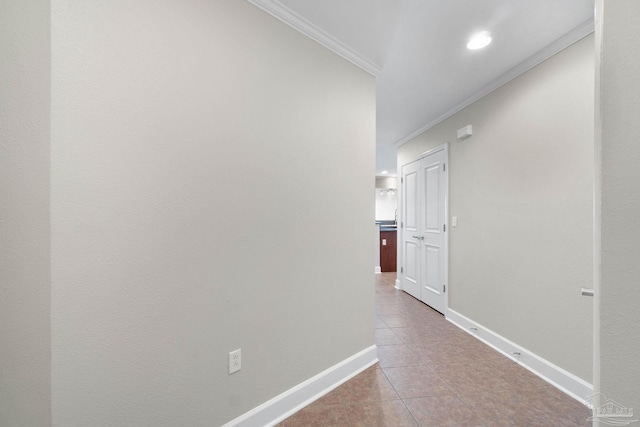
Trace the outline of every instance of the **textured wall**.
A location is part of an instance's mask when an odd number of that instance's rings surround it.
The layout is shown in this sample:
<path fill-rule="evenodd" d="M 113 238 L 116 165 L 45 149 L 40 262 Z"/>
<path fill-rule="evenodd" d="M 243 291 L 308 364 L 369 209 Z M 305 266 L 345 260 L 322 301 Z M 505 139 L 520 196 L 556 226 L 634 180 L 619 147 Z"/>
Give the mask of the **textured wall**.
<path fill-rule="evenodd" d="M 55 426 L 219 426 L 373 344 L 373 308 L 374 210 L 375 81 L 370 75 L 242 0 L 156 0 L 113 1 L 55 0 L 52 11 L 52 358 L 53 419 Z M 243 348 L 243 370 L 230 376 L 227 372 L 227 352 Z"/>
<path fill-rule="evenodd" d="M 593 39 L 592 35 L 575 44 L 473 104 L 399 148 L 399 167 L 430 148 L 449 142 L 450 216 L 458 216 L 458 228 L 450 228 L 449 303 L 451 308 L 585 380 L 590 382 L 592 373 L 592 300 L 579 295 L 581 287 L 590 287 L 592 280 L 592 199 L 594 58 Z M 473 137 L 460 141 L 456 141 L 456 130 L 468 124 L 473 125 Z"/>
<path fill-rule="evenodd" d="M 603 12 L 601 64 L 602 176 L 601 205 L 601 234 L 602 241 L 601 262 L 600 325 L 600 363 L 601 392 L 625 407 L 633 408 L 637 420 L 640 407 L 640 366 L 637 361 L 640 350 L 640 249 L 640 223 L 637 218 L 640 208 L 640 148 L 638 144 L 640 105 L 640 29 L 637 22 L 640 15 L 640 2 L 632 0 L 603 1 Z"/>
<path fill-rule="evenodd" d="M 50 331 L 49 184 L 50 40 L 49 1 L 0 1 L 0 342 L 0 424 L 4 427 L 45 426 L 51 423 L 50 389 L 51 337 Z"/>

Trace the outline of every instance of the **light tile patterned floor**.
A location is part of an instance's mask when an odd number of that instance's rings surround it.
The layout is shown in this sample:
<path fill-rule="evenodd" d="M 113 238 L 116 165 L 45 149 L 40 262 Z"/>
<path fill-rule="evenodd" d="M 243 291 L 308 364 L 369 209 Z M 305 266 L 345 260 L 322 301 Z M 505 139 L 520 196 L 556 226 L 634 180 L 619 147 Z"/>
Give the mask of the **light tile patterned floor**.
<path fill-rule="evenodd" d="M 488 427 L 499 426 L 518 427 L 547 426 L 552 427 L 592 425 L 586 420 L 592 415 L 587 407 L 569 397 L 445 320 L 443 316 L 405 293 L 394 289 L 395 273 L 376 274 L 376 340 L 380 362 L 342 385 L 281 423 L 278 427 L 389 426 L 398 427 L 405 426 L 438 427 L 453 426 L 470 427 L 479 426 Z"/>

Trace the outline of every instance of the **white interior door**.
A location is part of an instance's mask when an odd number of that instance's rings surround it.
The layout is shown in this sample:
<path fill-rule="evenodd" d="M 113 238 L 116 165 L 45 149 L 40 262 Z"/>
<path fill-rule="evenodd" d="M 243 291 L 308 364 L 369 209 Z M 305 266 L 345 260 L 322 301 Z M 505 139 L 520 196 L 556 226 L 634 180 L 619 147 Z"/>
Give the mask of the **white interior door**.
<path fill-rule="evenodd" d="M 443 314 L 446 307 L 445 291 L 446 287 L 446 207 L 447 176 L 446 171 L 447 153 L 444 147 L 437 149 L 423 158 L 402 167 L 402 188 L 403 192 L 402 219 L 402 249 L 403 253 L 402 272 L 402 287 L 404 291 L 419 299 Z"/>
<path fill-rule="evenodd" d="M 402 172 L 401 179 L 403 192 L 402 217 L 402 251 L 403 255 L 402 272 L 402 289 L 416 298 L 420 299 L 420 275 L 421 271 L 420 252 L 420 242 L 421 232 L 419 223 L 420 221 L 419 172 L 420 162 L 417 161 L 402 167 Z"/>
<path fill-rule="evenodd" d="M 421 239 L 422 248 L 421 255 L 421 281 L 420 300 L 443 314 L 446 305 L 445 298 L 446 239 L 445 234 L 446 220 L 445 213 L 446 177 L 445 168 L 446 154 L 443 149 L 424 158 L 420 161 L 421 193 L 421 213 L 420 222 L 422 234 Z"/>

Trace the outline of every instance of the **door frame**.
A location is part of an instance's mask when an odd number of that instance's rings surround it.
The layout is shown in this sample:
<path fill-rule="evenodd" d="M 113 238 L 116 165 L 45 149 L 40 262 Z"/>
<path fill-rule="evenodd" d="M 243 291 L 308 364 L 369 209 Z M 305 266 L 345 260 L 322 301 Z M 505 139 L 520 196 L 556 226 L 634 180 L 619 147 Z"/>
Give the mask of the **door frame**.
<path fill-rule="evenodd" d="M 446 290 L 444 295 L 445 305 L 443 316 L 447 317 L 447 313 L 449 306 L 449 300 L 448 296 L 450 291 L 449 276 L 449 230 L 450 232 L 449 220 L 449 143 L 445 142 L 422 153 L 411 160 L 401 165 L 399 169 L 401 172 L 403 167 L 440 151 L 444 151 L 446 167 L 444 172 L 446 181 L 445 185 L 444 220 L 444 224 L 446 228 L 445 235 L 445 262 L 444 273 Z M 398 256 L 397 263 L 398 267 L 404 267 L 404 249 L 402 243 L 404 235 L 404 224 L 400 224 L 403 225 L 398 229 L 397 240 L 397 252 Z M 404 184 L 402 181 L 398 187 L 398 218 L 404 218 Z M 399 278 L 396 282 L 396 288 L 402 291 L 404 271 L 402 271 Z M 400 179 L 402 177 L 400 171 Z"/>

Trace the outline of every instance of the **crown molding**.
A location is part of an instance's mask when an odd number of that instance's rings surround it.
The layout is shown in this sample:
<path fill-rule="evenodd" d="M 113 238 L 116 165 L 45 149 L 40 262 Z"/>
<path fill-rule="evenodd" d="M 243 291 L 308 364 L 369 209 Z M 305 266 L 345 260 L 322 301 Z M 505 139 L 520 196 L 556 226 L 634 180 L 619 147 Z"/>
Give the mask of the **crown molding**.
<path fill-rule="evenodd" d="M 381 72 L 381 67 L 372 62 L 351 49 L 284 5 L 277 0 L 247 0 L 252 4 L 317 42 L 369 73 L 375 77 Z"/>
<path fill-rule="evenodd" d="M 523 61 L 483 87 L 482 89 L 447 111 L 432 121 L 394 143 L 394 147 L 398 147 L 410 141 L 426 131 L 460 111 L 471 104 L 528 71 L 558 53 L 592 33 L 595 29 L 593 20 L 587 20 L 555 41 Z"/>

